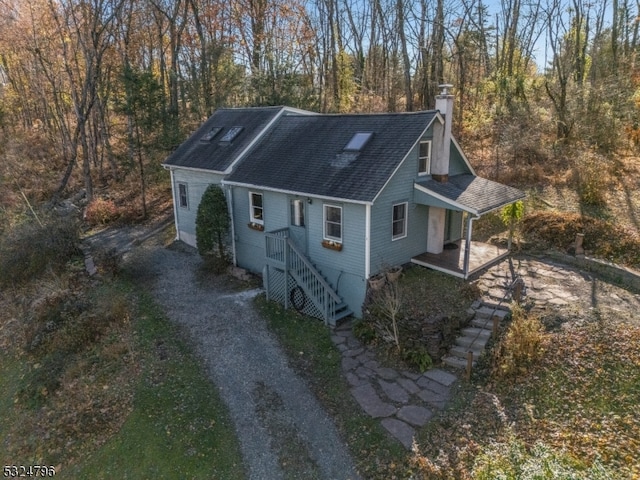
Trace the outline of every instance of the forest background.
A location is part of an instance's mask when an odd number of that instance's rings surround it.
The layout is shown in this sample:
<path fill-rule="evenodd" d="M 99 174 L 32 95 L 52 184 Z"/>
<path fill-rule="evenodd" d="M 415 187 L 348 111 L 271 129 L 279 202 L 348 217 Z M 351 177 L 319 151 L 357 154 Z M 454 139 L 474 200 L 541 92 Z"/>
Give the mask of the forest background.
<path fill-rule="evenodd" d="M 584 0 L 505 0 L 489 5 L 479 0 L 0 0 L 0 216 L 0 232 L 20 220 L 15 211 L 28 213 L 27 204 L 65 198 L 82 190 L 89 202 L 95 197 L 115 199 L 115 214 L 121 218 L 147 217 L 147 191 L 157 185 L 168 186 L 160 161 L 218 107 L 286 105 L 322 112 L 363 112 L 408 111 L 432 108 L 440 83 L 455 84 L 456 104 L 454 129 L 472 162 L 480 174 L 522 187 L 568 186 L 578 196 L 576 206 L 606 216 L 607 196 L 613 187 L 631 188 L 624 182 L 614 185 L 613 177 L 626 179 L 638 170 L 619 158 L 633 157 L 640 138 L 640 78 L 637 61 L 640 4 L 622 0 L 591 2 Z M 627 192 L 623 222 L 637 231 L 636 200 Z"/>
<path fill-rule="evenodd" d="M 161 162 L 218 107 L 288 105 L 320 112 L 399 112 L 433 108 L 439 84 L 455 85 L 454 133 L 478 174 L 524 189 L 528 195 L 517 245 L 567 250 L 581 231 L 588 254 L 640 270 L 640 69 L 637 63 L 640 21 L 640 3 L 627 0 L 446 0 L 0 0 L 0 311 L 0 431 L 6 463 L 30 464 L 35 457 L 73 478 L 123 477 L 138 472 L 181 470 L 182 477 L 198 477 L 239 478 L 242 462 L 235 436 L 215 390 L 176 340 L 179 336 L 147 295 L 149 278 L 123 270 L 108 252 L 96 258 L 102 281 L 85 275 L 75 222 L 63 221 L 80 215 L 47 215 L 47 210 L 85 215 L 83 226 L 171 217 L 171 185 Z M 341 377 L 340 363 L 325 328 L 318 323 L 299 328 L 299 320 L 273 310 L 289 336 L 291 358 L 303 364 L 345 434 L 359 467 L 372 478 L 418 478 L 406 469 L 426 471 L 424 478 L 495 478 L 495 463 L 512 470 L 528 467 L 531 455 L 550 479 L 550 463 L 582 472 L 570 478 L 638 478 L 640 371 L 637 317 L 595 305 L 587 312 L 549 313 L 545 326 L 521 335 L 524 345 L 538 345 L 529 339 L 545 341 L 544 361 L 528 362 L 515 378 L 477 375 L 459 409 L 427 426 L 418 438 L 425 449 L 411 464 L 379 427 L 359 421 L 360 412 Z M 499 215 L 485 215 L 473 231 L 483 241 L 506 230 Z M 498 373 L 520 345 L 505 344 L 490 360 Z M 594 477 L 592 465 L 616 472 Z M 136 454 L 151 452 L 144 463 Z M 490 474 L 471 477 L 479 469 Z"/>

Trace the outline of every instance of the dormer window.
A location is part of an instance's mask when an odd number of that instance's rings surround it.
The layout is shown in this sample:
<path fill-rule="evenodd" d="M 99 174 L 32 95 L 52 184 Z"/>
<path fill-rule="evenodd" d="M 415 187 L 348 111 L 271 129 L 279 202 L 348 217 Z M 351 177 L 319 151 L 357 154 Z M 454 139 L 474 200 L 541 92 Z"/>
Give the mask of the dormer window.
<path fill-rule="evenodd" d="M 347 144 L 344 149 L 344 151 L 351 152 L 357 152 L 361 151 L 371 138 L 373 136 L 373 132 L 356 132 Z"/>
<path fill-rule="evenodd" d="M 431 151 L 431 141 L 421 141 L 419 145 L 419 175 L 430 175 Z"/>
<path fill-rule="evenodd" d="M 223 136 L 220 140 L 221 143 L 231 143 L 238 135 L 242 131 L 244 127 L 240 126 L 234 126 L 229 129 Z"/>
<path fill-rule="evenodd" d="M 224 128 L 220 127 L 213 127 L 199 139 L 203 142 L 209 142 Z"/>

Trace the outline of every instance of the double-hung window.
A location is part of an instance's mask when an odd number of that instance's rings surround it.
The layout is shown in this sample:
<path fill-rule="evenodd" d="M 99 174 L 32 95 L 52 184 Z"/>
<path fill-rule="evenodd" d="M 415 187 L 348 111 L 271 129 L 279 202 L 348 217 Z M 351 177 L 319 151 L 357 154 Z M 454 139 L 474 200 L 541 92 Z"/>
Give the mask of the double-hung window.
<path fill-rule="evenodd" d="M 264 224 L 263 195 L 262 193 L 253 192 L 249 192 L 250 202 L 250 222 L 262 225 Z"/>
<path fill-rule="evenodd" d="M 188 208 L 188 195 L 187 184 L 183 183 L 179 183 L 177 184 L 178 188 L 178 202 L 180 207 L 183 208 Z"/>
<path fill-rule="evenodd" d="M 426 175 L 430 174 L 431 148 L 431 141 L 421 141 L 419 145 L 419 166 L 418 173 L 421 175 Z"/>
<path fill-rule="evenodd" d="M 406 201 L 405 203 L 394 204 L 392 208 L 392 240 L 395 240 L 403 238 L 407 236 L 407 209 L 408 205 Z"/>
<path fill-rule="evenodd" d="M 342 243 L 342 207 L 333 205 L 324 205 L 324 229 L 323 234 L 325 240 Z"/>

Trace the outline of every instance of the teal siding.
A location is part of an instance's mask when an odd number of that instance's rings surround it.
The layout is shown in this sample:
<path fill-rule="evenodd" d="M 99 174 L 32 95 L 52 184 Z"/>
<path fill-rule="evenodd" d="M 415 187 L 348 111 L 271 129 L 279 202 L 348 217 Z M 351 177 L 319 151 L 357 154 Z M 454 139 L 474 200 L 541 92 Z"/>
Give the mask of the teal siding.
<path fill-rule="evenodd" d="M 453 142 L 451 142 L 450 155 L 449 175 L 451 176 L 461 174 L 466 174 L 471 173 L 466 162 L 465 161 L 462 154 Z"/>
<path fill-rule="evenodd" d="M 378 197 L 372 207 L 371 222 L 371 274 L 375 274 L 387 267 L 408 263 L 412 257 L 424 252 L 426 248 L 428 211 L 427 207 L 415 203 L 413 198 L 414 182 L 418 177 L 418 148 L 416 147 L 410 153 Z M 392 240 L 392 212 L 393 204 L 408 202 L 407 215 L 407 236 L 396 240 Z"/>
<path fill-rule="evenodd" d="M 338 293 L 358 317 L 360 314 L 366 291 L 365 266 L 365 224 L 366 214 L 365 205 L 325 201 L 318 199 L 313 199 L 313 203 L 308 205 L 308 256 Z M 342 251 L 337 251 L 322 247 L 323 233 L 323 208 L 325 204 L 342 206 Z"/>
<path fill-rule="evenodd" d="M 365 217 L 365 207 L 361 205 L 335 202 L 327 202 L 314 197 L 309 204 L 306 197 L 302 197 L 305 201 L 305 215 L 306 245 L 298 245 L 331 285 L 355 313 L 359 317 L 366 290 L 364 247 Z M 265 245 L 264 232 L 290 227 L 290 202 L 293 197 L 275 192 L 251 190 L 263 194 L 264 231 L 257 231 L 249 228 L 250 219 L 249 206 L 249 189 L 242 187 L 233 187 L 233 206 L 235 225 L 236 255 L 238 265 L 256 273 L 261 273 L 265 264 Z M 323 207 L 325 203 L 341 206 L 343 214 L 343 251 L 330 250 L 322 246 L 323 234 Z M 303 237 L 292 237 L 296 241 Z"/>
<path fill-rule="evenodd" d="M 222 176 L 218 174 L 181 169 L 173 169 L 174 206 L 177 222 L 177 230 L 178 238 L 184 242 L 192 246 L 196 247 L 195 224 L 198 206 L 204 192 L 209 185 L 214 184 L 220 184 Z M 177 185 L 181 183 L 187 185 L 188 203 L 188 207 L 181 207 L 179 201 L 179 189 Z"/>
<path fill-rule="evenodd" d="M 426 177 L 418 175 L 418 147 L 416 146 L 409 154 L 378 197 L 372 207 L 371 242 L 371 271 L 372 275 L 390 266 L 399 265 L 409 262 L 411 258 L 422 253 L 426 250 L 426 245 L 429 207 L 419 204 L 425 201 L 420 197 L 425 195 L 414 189 L 414 182 Z M 392 205 L 408 201 L 407 237 L 395 240 L 392 239 Z M 451 147 L 449 171 L 450 175 L 469 173 L 469 169 L 461 153 L 452 141 Z M 451 235 L 459 239 L 463 232 L 458 225 L 460 219 L 461 211 L 453 215 L 456 223 L 452 227 Z M 421 140 L 432 140 L 432 131 L 428 130 Z M 442 203 L 442 207 L 447 208 L 448 204 Z M 430 203 L 434 203 L 432 198 Z"/>

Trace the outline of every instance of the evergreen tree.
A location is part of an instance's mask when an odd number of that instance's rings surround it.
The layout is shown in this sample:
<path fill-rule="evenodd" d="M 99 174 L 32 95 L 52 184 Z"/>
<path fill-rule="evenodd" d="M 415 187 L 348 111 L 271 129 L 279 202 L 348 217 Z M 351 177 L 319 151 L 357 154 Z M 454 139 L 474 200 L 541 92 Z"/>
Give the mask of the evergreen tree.
<path fill-rule="evenodd" d="M 225 239 L 229 230 L 230 222 L 225 195 L 221 188 L 217 185 L 210 185 L 203 195 L 197 211 L 196 222 L 196 240 L 198 250 L 201 256 L 213 255 L 217 246 L 217 257 L 220 259 L 226 259 L 225 246 Z"/>

